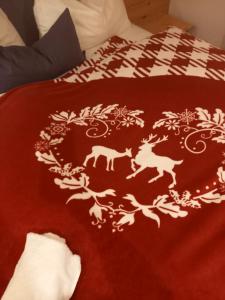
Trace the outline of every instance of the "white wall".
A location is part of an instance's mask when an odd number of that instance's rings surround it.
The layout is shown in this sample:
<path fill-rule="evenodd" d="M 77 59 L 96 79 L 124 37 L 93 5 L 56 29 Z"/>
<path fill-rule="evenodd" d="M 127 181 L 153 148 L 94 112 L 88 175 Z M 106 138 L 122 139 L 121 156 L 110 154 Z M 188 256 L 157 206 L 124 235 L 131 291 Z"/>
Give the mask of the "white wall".
<path fill-rule="evenodd" d="M 194 25 L 194 29 L 192 31 L 196 36 L 204 39 L 210 42 L 215 45 L 225 48 L 225 0 L 171 0 L 170 7 L 170 14 L 177 17 L 182 19 Z"/>

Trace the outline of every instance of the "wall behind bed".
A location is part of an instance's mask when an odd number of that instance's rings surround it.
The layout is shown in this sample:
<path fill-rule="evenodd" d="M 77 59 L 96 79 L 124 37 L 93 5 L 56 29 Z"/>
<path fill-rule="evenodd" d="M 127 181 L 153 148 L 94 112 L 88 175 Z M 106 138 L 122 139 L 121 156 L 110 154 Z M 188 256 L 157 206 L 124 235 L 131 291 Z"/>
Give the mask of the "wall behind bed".
<path fill-rule="evenodd" d="M 170 14 L 182 19 L 194 25 L 193 33 L 197 36 L 206 40 L 220 47 L 225 48 L 225 0 L 171 0 L 170 9 Z"/>

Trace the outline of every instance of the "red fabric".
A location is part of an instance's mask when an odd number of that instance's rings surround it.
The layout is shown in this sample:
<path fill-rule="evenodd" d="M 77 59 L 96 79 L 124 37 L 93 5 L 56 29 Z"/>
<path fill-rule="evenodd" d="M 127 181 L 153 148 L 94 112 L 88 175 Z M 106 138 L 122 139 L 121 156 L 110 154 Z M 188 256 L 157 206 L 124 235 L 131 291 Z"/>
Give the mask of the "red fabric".
<path fill-rule="evenodd" d="M 137 79 L 115 79 L 96 81 L 80 85 L 45 83 L 32 85 L 12 91 L 2 98 L 0 109 L 0 134 L 1 138 L 0 155 L 1 176 L 0 185 L 1 202 L 0 247 L 0 292 L 2 293 L 10 278 L 23 249 L 26 234 L 31 231 L 39 233 L 52 232 L 65 237 L 72 251 L 78 253 L 82 259 L 82 272 L 78 286 L 72 299 L 86 300 L 145 299 L 225 299 L 224 285 L 225 265 L 224 216 L 225 212 L 224 135 L 225 87 L 224 83 L 204 79 L 168 76 L 168 77 Z M 122 152 L 132 147 L 132 158 L 138 162 L 137 155 L 144 152 L 138 147 L 149 145 L 155 141 L 159 143 L 147 151 L 152 158 L 151 165 L 131 179 L 125 178 L 132 173 L 130 156 L 115 158 L 115 171 L 106 171 L 106 157 L 98 157 L 96 168 L 93 167 L 93 159 L 88 160 L 86 168 L 81 169 L 86 156 L 93 152 L 92 146 L 102 146 Z M 168 165 L 168 158 L 178 163 L 173 168 L 178 183 L 168 189 L 173 179 L 167 171 L 154 182 L 148 183 L 157 174 L 157 170 Z M 59 164 L 44 164 L 43 156 L 51 152 Z M 147 143 L 150 134 L 158 135 Z M 72 185 L 71 189 L 65 188 L 66 183 Z M 82 183 L 81 188 L 74 187 Z M 73 194 L 73 199 L 66 205 Z M 60 144 L 52 145 L 60 140 Z M 148 154 L 144 162 L 148 162 Z M 104 127 L 104 121 L 109 127 Z M 163 163 L 162 156 L 166 159 Z"/>

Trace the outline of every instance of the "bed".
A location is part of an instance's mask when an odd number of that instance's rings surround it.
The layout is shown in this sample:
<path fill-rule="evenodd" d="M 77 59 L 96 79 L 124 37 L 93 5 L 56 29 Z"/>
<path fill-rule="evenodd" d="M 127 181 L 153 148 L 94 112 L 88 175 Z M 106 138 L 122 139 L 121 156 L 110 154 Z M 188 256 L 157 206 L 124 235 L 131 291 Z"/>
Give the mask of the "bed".
<path fill-rule="evenodd" d="M 172 27 L 163 32 L 140 37 L 113 36 L 92 51 L 83 63 L 53 80 L 37 82 L 10 90 L 0 99 L 0 134 L 1 138 L 0 157 L 1 172 L 0 191 L 1 195 L 0 292 L 4 291 L 21 254 L 27 232 L 43 233 L 52 232 L 64 237 L 72 251 L 81 257 L 82 273 L 72 298 L 81 300 L 150 299 L 225 299 L 224 278 L 225 272 L 224 242 L 225 184 L 225 52 L 177 28 Z"/>

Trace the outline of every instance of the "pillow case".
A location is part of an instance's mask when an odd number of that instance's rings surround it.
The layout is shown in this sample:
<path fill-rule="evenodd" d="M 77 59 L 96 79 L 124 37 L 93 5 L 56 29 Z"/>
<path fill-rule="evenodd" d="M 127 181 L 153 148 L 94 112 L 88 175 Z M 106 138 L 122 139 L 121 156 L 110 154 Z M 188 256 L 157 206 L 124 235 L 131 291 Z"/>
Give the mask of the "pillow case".
<path fill-rule="evenodd" d="M 121 34 L 128 29 L 131 25 L 131 23 L 128 17 L 125 5 L 123 0 L 81 0 L 81 2 L 85 4 L 89 7 L 95 10 L 99 11 L 104 19 L 105 26 L 103 27 L 107 30 L 108 34 L 108 37 L 112 37 L 114 35 L 119 35 Z"/>
<path fill-rule="evenodd" d="M 10 45 L 24 46 L 24 43 L 16 30 L 2 9 L 0 9 L 0 22 L 1 26 L 0 35 L 0 45 L 3 46 L 12 46 Z"/>
<path fill-rule="evenodd" d="M 13 87 L 30 82 L 52 79 L 64 73 L 70 69 L 82 63 L 84 56 L 80 48 L 73 23 L 68 10 L 66 10 L 60 17 L 45 36 L 30 47 L 20 47 L 16 46 L 6 47 L 0 47 L 0 93 L 4 92 Z"/>
<path fill-rule="evenodd" d="M 102 43 L 107 39 L 107 33 L 104 27 L 104 20 L 100 12 L 91 8 L 77 0 L 35 0 L 34 11 L 35 16 L 39 31 L 41 37 L 45 34 L 56 20 L 61 13 L 68 7 L 73 21 L 75 25 L 82 50 L 86 50 Z"/>
<path fill-rule="evenodd" d="M 0 0 L 0 6 L 15 27 L 22 38 L 26 45 L 31 45 L 36 41 L 39 39 L 38 29 L 34 18 L 33 10 L 34 0 Z"/>

